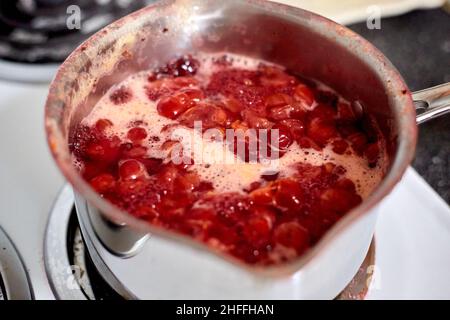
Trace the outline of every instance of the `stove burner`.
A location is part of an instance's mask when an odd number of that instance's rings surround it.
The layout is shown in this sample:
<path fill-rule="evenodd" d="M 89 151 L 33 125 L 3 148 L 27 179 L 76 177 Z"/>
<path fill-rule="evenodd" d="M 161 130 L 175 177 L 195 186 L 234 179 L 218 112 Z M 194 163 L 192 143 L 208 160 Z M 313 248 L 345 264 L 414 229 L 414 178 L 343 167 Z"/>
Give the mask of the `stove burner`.
<path fill-rule="evenodd" d="M 5 300 L 7 299 L 6 292 L 6 288 L 2 277 L 0 273 L 0 300 Z"/>
<path fill-rule="evenodd" d="M 80 0 L 76 1 L 70 0 L 9 0 L 0 2 L 0 77 L 12 80 L 25 81 L 46 81 L 51 80 L 58 65 L 84 40 L 101 28 L 115 20 L 147 5 L 155 0 L 110 0 L 102 1 Z"/>
<path fill-rule="evenodd" d="M 0 228 L 0 300 L 32 300 L 33 295 L 29 281 L 28 275 L 22 261 L 13 244 L 1 227 Z"/>
<path fill-rule="evenodd" d="M 148 1 L 141 0 L 135 1 L 124 0 L 102 1 L 81 0 L 77 1 L 69 0 L 36 0 L 30 1 L 18 0 L 0 1 L 0 57 L 10 61 L 32 63 L 62 62 L 72 50 L 83 40 L 102 27 L 119 18 L 146 5 Z M 76 23 L 77 14 L 80 21 Z"/>
<path fill-rule="evenodd" d="M 57 199 L 52 210 L 46 232 L 45 249 L 45 264 L 49 280 L 55 295 L 59 299 L 69 300 L 73 299 L 82 300 L 92 300 L 96 299 L 105 300 L 114 300 L 130 298 L 129 293 L 123 296 L 109 285 L 105 278 L 110 270 L 103 270 L 98 268 L 88 252 L 86 244 L 82 236 L 74 205 L 74 196 L 70 187 L 66 185 L 62 190 Z M 365 298 L 370 282 L 369 267 L 375 263 L 375 250 L 373 240 L 366 257 L 351 283 L 335 298 L 341 300 L 360 300 Z"/>
<path fill-rule="evenodd" d="M 68 252 L 73 254 L 68 257 L 71 264 L 81 271 L 81 275 L 77 280 L 79 281 L 81 289 L 89 300 L 123 300 L 123 298 L 112 288 L 108 285 L 98 271 L 86 249 L 85 244 L 80 231 L 79 225 L 75 211 L 73 206 L 69 223 L 68 236 Z"/>
<path fill-rule="evenodd" d="M 56 298 L 64 300 L 115 300 L 123 298 L 107 284 L 94 265 L 85 247 L 80 230 L 73 202 L 73 194 L 70 186 L 64 187 L 55 203 L 47 226 L 45 244 L 45 261 L 46 269 L 49 281 Z"/>

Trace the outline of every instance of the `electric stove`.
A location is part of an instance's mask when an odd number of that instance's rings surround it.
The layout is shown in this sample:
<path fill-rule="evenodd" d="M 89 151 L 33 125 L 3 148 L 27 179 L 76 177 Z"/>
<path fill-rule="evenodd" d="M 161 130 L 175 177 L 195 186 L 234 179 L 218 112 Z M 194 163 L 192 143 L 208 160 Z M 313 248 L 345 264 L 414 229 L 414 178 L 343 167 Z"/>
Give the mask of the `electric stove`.
<path fill-rule="evenodd" d="M 47 148 L 43 126 L 44 106 L 48 86 L 43 84 L 36 85 L 0 81 L 0 130 L 2 155 L 0 159 L 1 193 L 0 208 L 0 225 L 7 234 L 23 265 L 22 282 L 27 280 L 33 294 L 29 296 L 38 299 L 112 299 L 141 295 L 131 284 L 121 283 L 127 288 L 126 295 L 111 284 L 111 280 L 92 260 L 79 232 L 79 226 L 73 213 L 73 196 L 70 187 L 65 187 L 64 180 L 59 173 Z M 450 248 L 450 210 L 445 202 L 430 188 L 414 170 L 409 169 L 403 180 L 383 204 L 375 233 L 375 262 L 362 270 L 370 286 L 367 294 L 351 293 L 351 297 L 363 297 L 368 299 L 395 298 L 450 298 L 450 275 L 448 271 L 450 256 L 446 254 Z M 111 256 L 106 251 L 101 253 L 102 260 L 119 258 Z M 6 279 L 6 274 L 1 270 L 3 283 L 17 283 Z M 159 292 L 160 288 L 148 288 L 150 293 Z M 181 285 L 185 288 L 190 286 L 188 279 Z M 184 291 L 176 287 L 173 292 L 179 294 Z M 166 293 L 171 291 L 165 286 Z"/>
<path fill-rule="evenodd" d="M 145 259 L 146 246 L 154 246 L 158 240 L 150 238 L 136 255 L 130 258 L 118 257 L 106 250 L 92 251 L 92 239 L 85 238 L 74 210 L 74 196 L 70 187 L 66 185 L 51 157 L 46 144 L 44 125 L 44 105 L 49 83 L 23 83 L 0 80 L 0 147 L 2 151 L 0 159 L 0 271 L 0 299 L 114 299 L 137 298 L 198 298 L 204 295 L 188 295 L 194 279 L 187 277 L 176 286 L 167 281 L 173 272 L 184 265 L 161 265 L 154 269 L 150 263 L 148 273 L 162 280 L 150 286 L 144 285 L 133 277 L 133 264 L 136 260 Z M 365 260 L 352 281 L 336 299 L 383 299 L 450 298 L 450 254 L 450 208 L 425 182 L 413 169 L 409 169 L 402 181 L 382 205 L 374 239 Z M 48 79 L 53 75 L 54 69 L 44 69 L 47 76 L 40 74 L 24 80 L 30 81 Z M 22 69 L 9 69 L 6 74 L 26 73 L 29 65 L 21 61 Z M 38 69 L 47 65 L 36 63 Z M 7 59 L 2 60 L 15 63 Z"/>
<path fill-rule="evenodd" d="M 76 1 L 70 0 L 9 0 L 0 2 L 0 78 L 17 81 L 38 82 L 51 80 L 59 64 L 85 39 L 101 28 L 115 20 L 153 2 L 149 0 L 106 0 L 101 1 L 81 0 Z"/>

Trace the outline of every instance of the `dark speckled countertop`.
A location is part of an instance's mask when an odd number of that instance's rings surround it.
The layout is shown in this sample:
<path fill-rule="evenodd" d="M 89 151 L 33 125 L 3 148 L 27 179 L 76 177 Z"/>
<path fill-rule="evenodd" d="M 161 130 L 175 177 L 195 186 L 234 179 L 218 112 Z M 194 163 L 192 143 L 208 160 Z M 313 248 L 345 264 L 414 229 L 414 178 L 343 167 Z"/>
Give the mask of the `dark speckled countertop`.
<path fill-rule="evenodd" d="M 381 19 L 381 30 L 369 30 L 364 23 L 354 24 L 349 27 L 371 42 L 385 54 L 397 68 L 403 76 L 410 89 L 414 91 L 433 86 L 450 81 L 450 14 L 440 8 L 432 10 L 414 11 L 407 14 L 391 18 Z M 413 166 L 426 181 L 450 204 L 450 114 L 420 125 L 418 146 Z"/>

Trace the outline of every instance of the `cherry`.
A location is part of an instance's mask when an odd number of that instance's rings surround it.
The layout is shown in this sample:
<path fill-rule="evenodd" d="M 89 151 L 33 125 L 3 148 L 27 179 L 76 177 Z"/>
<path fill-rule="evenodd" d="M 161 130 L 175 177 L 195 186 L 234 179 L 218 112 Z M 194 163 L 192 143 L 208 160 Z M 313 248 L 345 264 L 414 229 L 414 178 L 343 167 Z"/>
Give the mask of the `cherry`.
<path fill-rule="evenodd" d="M 121 161 L 119 164 L 119 175 L 121 179 L 128 180 L 135 180 L 141 178 L 143 178 L 147 176 L 145 168 L 143 164 L 136 160 L 131 159 L 129 160 Z"/>
<path fill-rule="evenodd" d="M 286 94 L 281 93 L 277 93 L 269 96 L 265 98 L 265 104 L 267 108 L 280 107 L 292 104 L 295 100 L 290 96 Z"/>
<path fill-rule="evenodd" d="M 300 253 L 304 252 L 309 246 L 309 238 L 308 231 L 302 226 L 296 222 L 287 222 L 279 225 L 274 231 L 274 239 L 275 243 L 281 244 L 283 246 L 296 249 L 297 252 Z"/>
<path fill-rule="evenodd" d="M 290 129 L 289 130 L 291 134 L 293 139 L 297 141 L 305 135 L 305 127 L 303 121 L 296 119 L 287 119 L 279 122 L 279 126 L 280 125 Z"/>
<path fill-rule="evenodd" d="M 306 113 L 302 106 L 295 102 L 294 103 L 280 106 L 276 106 L 269 109 L 268 111 L 268 115 L 269 119 L 276 121 L 277 121 L 294 118 L 292 119 L 303 119 Z"/>
<path fill-rule="evenodd" d="M 129 202 L 136 201 L 136 199 L 141 199 L 143 195 L 145 195 L 149 182 L 144 179 L 119 179 L 116 188 L 119 197 L 125 202 Z"/>
<path fill-rule="evenodd" d="M 332 149 L 335 153 L 340 154 L 344 154 L 348 147 L 348 143 L 344 140 L 342 139 L 335 139 L 332 143 Z"/>
<path fill-rule="evenodd" d="M 269 241 L 272 225 L 272 223 L 269 218 L 262 216 L 254 216 L 249 219 L 245 224 L 243 228 L 243 233 L 245 238 L 253 245 L 257 247 L 261 246 Z"/>
<path fill-rule="evenodd" d="M 352 123 L 356 121 L 357 120 L 357 116 L 353 109 L 351 105 L 347 103 L 338 103 L 337 106 L 337 118 L 340 122 L 345 123 Z"/>
<path fill-rule="evenodd" d="M 242 104 L 239 101 L 232 97 L 227 97 L 229 98 L 225 98 L 223 102 L 224 103 L 224 107 L 229 111 L 236 114 L 240 112 L 243 108 Z"/>
<path fill-rule="evenodd" d="M 87 144 L 91 142 L 95 135 L 92 129 L 86 125 L 78 124 L 69 134 L 68 144 L 70 152 L 72 152 L 77 159 L 81 160 L 85 160 L 86 156 L 86 148 Z"/>
<path fill-rule="evenodd" d="M 104 193 L 110 191 L 114 189 L 116 183 L 116 179 L 110 174 L 104 173 L 106 174 L 101 174 L 90 180 L 91 185 L 96 191 L 100 193 Z"/>
<path fill-rule="evenodd" d="M 173 192 L 173 190 L 161 196 L 161 200 L 156 206 L 158 211 L 160 212 L 162 220 L 178 230 L 182 218 L 185 216 L 187 210 L 193 203 L 196 200 L 192 194 L 187 192 Z"/>
<path fill-rule="evenodd" d="M 233 122 L 232 121 L 231 127 L 232 129 L 237 130 L 242 130 L 244 132 L 248 130 L 249 128 L 246 122 L 245 121 L 237 120 Z"/>
<path fill-rule="evenodd" d="M 235 225 L 236 223 L 240 222 L 243 216 L 247 214 L 250 206 L 250 202 L 247 196 L 234 192 L 230 192 L 228 193 L 218 194 L 207 196 L 201 200 L 201 205 L 212 206 L 220 218 L 226 223 L 231 225 Z"/>
<path fill-rule="evenodd" d="M 202 91 L 198 89 L 191 88 L 187 88 L 179 91 L 179 93 L 186 95 L 191 101 L 192 106 L 193 104 L 201 101 L 205 97 L 203 91 Z"/>
<path fill-rule="evenodd" d="M 247 241 L 254 247 L 260 248 L 267 245 L 269 243 L 272 229 L 276 220 L 276 216 L 273 210 L 265 206 L 253 206 L 251 209 L 251 215 L 248 220 L 244 222 L 243 229 L 243 234 Z"/>
<path fill-rule="evenodd" d="M 273 126 L 271 130 L 271 134 L 275 133 L 276 132 L 272 130 L 277 130 L 278 136 L 278 141 L 275 141 L 275 144 L 271 144 L 272 148 L 274 148 L 278 149 L 282 152 L 286 151 L 293 142 L 293 138 L 289 129 L 289 128 L 279 123 L 278 123 Z M 272 136 L 269 142 L 270 144 L 272 140 Z"/>
<path fill-rule="evenodd" d="M 101 160 L 105 153 L 105 149 L 103 145 L 99 143 L 92 143 L 87 146 L 86 151 L 87 156 L 94 160 Z"/>
<path fill-rule="evenodd" d="M 316 166 L 305 163 L 300 163 L 295 166 L 295 167 L 299 175 L 298 177 L 300 185 L 309 187 L 309 185 L 313 185 L 315 182 L 319 182 L 323 176 L 323 166 Z M 305 191 L 307 188 L 304 187 Z"/>
<path fill-rule="evenodd" d="M 351 135 L 355 133 L 359 133 L 360 131 L 355 125 L 351 124 L 339 124 L 337 127 L 337 128 L 339 132 L 342 137 L 346 138 Z"/>
<path fill-rule="evenodd" d="M 200 208 L 192 208 L 186 215 L 186 224 L 183 229 L 184 229 L 186 233 L 190 234 L 195 237 L 205 240 L 206 236 L 206 231 L 215 223 L 217 223 L 217 216 L 214 211 L 210 209 Z"/>
<path fill-rule="evenodd" d="M 163 98 L 158 102 L 157 109 L 159 114 L 166 117 L 171 119 L 175 119 L 192 106 L 192 101 L 187 94 L 183 93 L 178 93 L 180 94 L 168 96 Z"/>
<path fill-rule="evenodd" d="M 95 127 L 100 133 L 104 133 L 106 129 L 112 126 L 113 126 L 113 124 L 110 120 L 106 119 L 100 119 L 96 121 L 95 126 Z"/>
<path fill-rule="evenodd" d="M 238 241 L 238 237 L 236 233 L 231 228 L 226 226 L 222 224 L 212 224 L 208 231 L 208 237 L 211 238 L 219 240 L 220 243 L 226 246 L 233 245 Z M 216 242 L 214 242 L 208 241 L 209 244 L 218 249 L 220 249 L 221 246 Z"/>
<path fill-rule="evenodd" d="M 325 146 L 329 140 L 338 136 L 336 128 L 332 122 L 321 119 L 323 118 L 316 117 L 309 122 L 307 126 L 307 135 L 316 143 L 321 146 Z"/>
<path fill-rule="evenodd" d="M 275 193 L 274 198 L 276 205 L 282 209 L 291 210 L 299 210 L 303 204 L 304 193 L 299 184 L 299 183 L 292 179 L 284 178 L 286 179 L 279 179 L 276 183 L 277 188 Z"/>
<path fill-rule="evenodd" d="M 120 143 L 120 139 L 116 136 L 109 138 L 103 138 L 99 140 L 93 140 L 87 145 L 85 150 L 87 157 L 93 160 L 106 163 L 111 163 L 117 160 L 119 153 Z"/>
<path fill-rule="evenodd" d="M 250 198 L 251 200 L 254 204 L 263 205 L 269 205 L 273 203 L 273 197 L 275 190 L 273 186 L 274 185 L 269 184 L 269 185 L 252 191 L 250 194 Z"/>
<path fill-rule="evenodd" d="M 149 81 L 153 81 L 161 78 L 165 76 L 180 77 L 191 76 L 195 75 L 198 69 L 199 65 L 199 61 L 195 59 L 189 55 L 185 55 L 168 63 L 168 64 L 159 68 L 149 75 Z"/>
<path fill-rule="evenodd" d="M 305 103 L 307 106 L 311 106 L 314 102 L 314 94 L 311 89 L 307 86 L 303 84 L 300 84 L 295 87 L 294 95 L 294 99 L 297 101 Z"/>
<path fill-rule="evenodd" d="M 361 132 L 356 132 L 358 133 L 354 133 L 348 136 L 347 139 L 354 150 L 357 154 L 362 154 L 366 146 L 367 142 L 367 138 L 365 134 Z"/>
<path fill-rule="evenodd" d="M 343 214 L 347 212 L 354 207 L 358 205 L 362 201 L 361 197 L 351 190 L 342 188 L 338 188 L 330 188 L 326 190 L 322 193 L 320 197 L 321 201 L 321 208 L 326 211 L 330 211 L 335 212 L 339 214 Z"/>
<path fill-rule="evenodd" d="M 296 83 L 296 79 L 285 72 L 281 68 L 270 66 L 264 65 L 259 67 L 258 71 L 262 71 L 262 75 L 260 81 L 263 86 L 270 87 L 280 87 L 284 88 L 292 85 Z"/>
<path fill-rule="evenodd" d="M 302 137 L 296 141 L 302 148 L 308 149 L 311 148 L 316 150 L 319 151 L 323 149 L 313 140 L 307 137 Z"/>
<path fill-rule="evenodd" d="M 212 222 L 217 219 L 217 215 L 213 210 L 204 208 L 192 208 L 188 213 L 186 218 L 190 220 L 201 221 L 205 221 Z"/>
<path fill-rule="evenodd" d="M 134 127 L 129 130 L 127 134 L 127 138 L 131 140 L 133 142 L 139 142 L 143 140 L 147 137 L 147 132 L 144 128 L 140 127 Z"/>
<path fill-rule="evenodd" d="M 272 127 L 273 123 L 267 119 L 258 115 L 257 113 L 249 109 L 246 109 L 242 111 L 242 116 L 243 120 L 247 123 L 250 128 L 261 129 L 267 129 L 271 127 Z"/>
<path fill-rule="evenodd" d="M 216 127 L 218 128 L 225 127 L 228 120 L 228 116 L 226 112 L 221 108 L 215 105 L 208 103 L 203 103 L 191 108 L 179 117 L 178 121 L 185 126 L 193 128 L 196 121 L 201 121 L 202 127 L 203 129 L 207 129 Z"/>
<path fill-rule="evenodd" d="M 353 193 L 356 193 L 356 188 L 354 182 L 347 178 L 343 178 L 341 179 L 340 179 L 336 182 L 335 187 L 347 190 Z"/>
<path fill-rule="evenodd" d="M 188 172 L 178 177 L 175 182 L 175 185 L 177 189 L 186 191 L 192 191 L 197 188 L 200 184 L 200 178 L 197 174 L 196 172 Z"/>
<path fill-rule="evenodd" d="M 286 105 L 282 106 L 274 107 L 268 110 L 268 118 L 271 120 L 276 121 L 290 118 L 290 115 L 292 108 L 290 105 Z"/>
<path fill-rule="evenodd" d="M 85 179 L 89 181 L 92 179 L 108 170 L 108 164 L 100 164 L 97 162 L 89 162 L 87 161 L 83 163 L 82 174 Z"/>
<path fill-rule="evenodd" d="M 199 62 L 191 56 L 187 55 L 174 61 L 174 62 L 170 63 L 168 67 L 172 74 L 177 77 L 182 76 L 190 76 L 195 75 L 197 71 L 199 66 Z"/>
<path fill-rule="evenodd" d="M 214 190 L 214 187 L 212 183 L 208 181 L 200 181 L 200 182 L 194 189 L 194 191 L 203 192 L 211 191 Z"/>
<path fill-rule="evenodd" d="M 157 180 L 166 191 L 173 191 L 173 187 L 176 179 L 180 173 L 180 170 L 175 166 L 171 164 L 166 165 L 162 166 L 161 170 L 156 174 Z"/>

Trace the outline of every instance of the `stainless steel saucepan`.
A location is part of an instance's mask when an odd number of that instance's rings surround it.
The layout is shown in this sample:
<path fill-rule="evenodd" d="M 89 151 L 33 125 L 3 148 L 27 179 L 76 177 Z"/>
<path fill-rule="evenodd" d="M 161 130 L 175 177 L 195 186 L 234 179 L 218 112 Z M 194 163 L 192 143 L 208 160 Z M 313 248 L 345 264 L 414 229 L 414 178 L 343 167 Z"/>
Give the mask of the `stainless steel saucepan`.
<path fill-rule="evenodd" d="M 295 279 L 295 289 L 282 295 L 286 298 L 332 298 L 351 280 L 362 262 L 373 236 L 379 205 L 398 183 L 414 156 L 417 134 L 417 124 L 450 111 L 450 83 L 412 94 L 395 68 L 374 46 L 345 27 L 313 13 L 296 8 L 260 0 L 237 1 L 193 0 L 159 1 L 110 25 L 93 36 L 75 50 L 60 68 L 51 86 L 46 105 L 45 121 L 49 146 L 58 166 L 75 190 L 78 214 L 82 228 L 114 254 L 123 258 L 135 255 L 150 233 L 155 237 L 177 241 L 186 251 L 205 259 L 217 260 L 217 265 L 226 265 L 224 271 L 216 274 L 217 279 L 233 286 L 232 290 L 217 294 L 217 298 L 271 298 L 270 288 L 280 281 Z M 377 118 L 387 142 L 389 161 L 383 181 L 364 202 L 346 215 L 325 235 L 321 241 L 303 256 L 289 264 L 266 267 L 249 267 L 228 257 L 215 255 L 205 246 L 183 236 L 155 228 L 143 221 L 138 220 L 104 200 L 83 179 L 73 165 L 68 146 L 68 134 L 82 118 L 87 115 L 101 96 L 114 84 L 133 73 L 160 65 L 175 57 L 188 53 L 225 51 L 267 60 L 284 66 L 305 76 L 319 80 L 335 89 L 349 100 L 361 102 L 365 110 Z M 211 278 L 199 277 L 199 287 L 210 285 Z M 416 106 L 422 112 L 416 116 Z M 209 270 L 198 270 L 205 274 Z"/>

